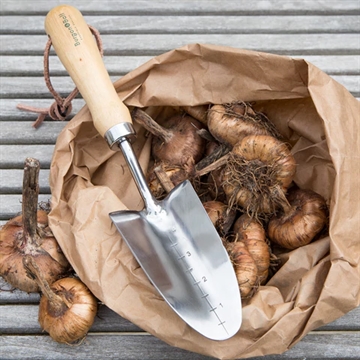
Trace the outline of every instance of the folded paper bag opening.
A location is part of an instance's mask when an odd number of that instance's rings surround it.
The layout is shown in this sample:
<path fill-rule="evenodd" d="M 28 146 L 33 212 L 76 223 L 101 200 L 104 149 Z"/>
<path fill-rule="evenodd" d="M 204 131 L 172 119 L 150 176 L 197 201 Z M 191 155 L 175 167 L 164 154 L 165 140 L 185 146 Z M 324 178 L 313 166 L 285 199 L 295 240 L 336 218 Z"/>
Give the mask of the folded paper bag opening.
<path fill-rule="evenodd" d="M 306 246 L 280 254 L 281 266 L 267 284 L 260 287 L 255 296 L 243 302 L 243 323 L 239 332 L 233 337 L 224 341 L 214 341 L 204 338 L 186 325 L 167 305 L 149 282 L 109 218 L 109 212 L 125 209 L 141 210 L 143 203 L 120 152 L 112 152 L 93 126 L 91 116 L 86 106 L 70 121 L 58 137 L 51 165 L 50 180 L 52 195 L 52 210 L 50 214 L 50 225 L 66 256 L 81 279 L 100 300 L 120 315 L 171 345 L 221 359 L 241 358 L 282 353 L 302 339 L 309 331 L 332 321 L 358 306 L 360 301 L 360 256 L 359 237 L 360 209 L 359 192 L 360 184 L 359 163 L 360 143 L 357 137 L 360 131 L 360 106 L 358 101 L 341 85 L 313 65 L 303 60 L 270 54 L 211 45 L 193 44 L 157 56 L 117 81 L 114 87 L 126 105 L 144 108 L 160 123 L 168 113 L 181 106 L 228 103 L 239 100 L 253 102 L 254 108 L 265 113 L 292 147 L 292 151 L 297 163 L 297 171 L 294 181 L 299 187 L 316 191 L 325 198 L 330 210 L 329 221 L 329 235 Z M 145 172 L 150 161 L 151 143 L 144 129 L 137 126 L 138 136 L 133 148 Z"/>

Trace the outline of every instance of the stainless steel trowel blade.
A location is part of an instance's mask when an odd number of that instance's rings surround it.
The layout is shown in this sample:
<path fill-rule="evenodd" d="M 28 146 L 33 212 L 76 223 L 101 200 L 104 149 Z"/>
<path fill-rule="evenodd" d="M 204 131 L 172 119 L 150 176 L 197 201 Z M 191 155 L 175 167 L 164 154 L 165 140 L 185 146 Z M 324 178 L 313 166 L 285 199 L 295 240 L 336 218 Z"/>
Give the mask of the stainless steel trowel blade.
<path fill-rule="evenodd" d="M 195 191 L 189 182 L 185 181 L 170 192 L 166 199 L 161 202 L 161 210 L 157 213 L 149 213 L 145 210 L 139 212 L 135 211 L 122 211 L 110 213 L 110 217 L 154 286 L 178 315 L 193 328 L 204 336 L 214 340 L 224 340 L 233 336 L 239 330 L 242 318 L 241 313 L 241 302 L 239 290 L 235 274 L 227 253 L 221 241 Z"/>

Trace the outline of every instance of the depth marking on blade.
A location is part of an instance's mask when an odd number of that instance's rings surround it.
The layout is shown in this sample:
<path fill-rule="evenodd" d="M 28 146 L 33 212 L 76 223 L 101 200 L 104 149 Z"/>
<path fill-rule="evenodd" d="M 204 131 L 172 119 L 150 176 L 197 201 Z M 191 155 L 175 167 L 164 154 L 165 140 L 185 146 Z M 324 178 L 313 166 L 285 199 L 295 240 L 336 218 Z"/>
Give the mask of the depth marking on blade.
<path fill-rule="evenodd" d="M 174 251 L 175 249 L 175 251 L 177 255 L 177 259 L 182 261 L 183 262 L 186 269 L 185 272 L 186 272 L 191 276 L 193 281 L 193 285 L 198 287 L 198 288 L 201 293 L 201 298 L 205 300 L 207 303 L 210 309 L 209 311 L 213 313 L 219 321 L 218 326 L 222 326 L 226 333 L 228 334 L 228 332 L 225 326 L 226 321 L 222 321 L 216 311 L 217 307 L 213 307 L 209 299 L 209 294 L 204 292 L 201 286 L 200 285 L 203 281 L 207 281 L 206 277 L 204 276 L 199 280 L 196 279 L 193 274 L 193 267 L 189 266 L 189 264 L 186 259 L 186 258 L 191 256 L 191 254 L 188 250 L 185 254 L 180 252 L 178 248 L 177 249 L 178 243 L 179 242 L 173 242 L 173 238 L 172 240 L 170 236 L 169 239 L 172 245 L 170 245 Z M 176 228 L 172 228 L 172 232 L 176 232 Z"/>

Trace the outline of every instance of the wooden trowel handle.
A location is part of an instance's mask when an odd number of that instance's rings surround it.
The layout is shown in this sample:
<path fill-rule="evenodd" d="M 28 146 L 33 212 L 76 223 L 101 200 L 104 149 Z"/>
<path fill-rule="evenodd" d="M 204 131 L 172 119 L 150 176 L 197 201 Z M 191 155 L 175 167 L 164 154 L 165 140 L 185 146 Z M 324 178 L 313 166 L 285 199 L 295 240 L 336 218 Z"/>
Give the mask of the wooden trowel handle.
<path fill-rule="evenodd" d="M 66 5 L 61 5 L 51 10 L 47 15 L 45 21 L 45 30 L 50 37 L 55 51 L 81 93 L 91 112 L 94 124 L 98 132 L 103 136 L 110 128 L 121 123 L 132 123 L 131 116 L 128 109 L 119 98 L 106 69 L 93 36 L 81 13 L 76 8 Z"/>

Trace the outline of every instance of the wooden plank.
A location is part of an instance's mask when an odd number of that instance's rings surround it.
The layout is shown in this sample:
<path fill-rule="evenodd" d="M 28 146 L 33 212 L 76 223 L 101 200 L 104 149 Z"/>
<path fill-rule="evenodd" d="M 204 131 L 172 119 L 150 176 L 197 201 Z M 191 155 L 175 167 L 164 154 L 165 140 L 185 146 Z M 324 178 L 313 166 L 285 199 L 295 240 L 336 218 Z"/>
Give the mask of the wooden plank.
<path fill-rule="evenodd" d="M 17 105 L 20 104 L 31 106 L 39 108 L 47 108 L 55 101 L 51 98 L 40 99 L 38 98 L 23 99 L 15 98 L 2 98 L 0 101 L 0 121 L 25 121 L 30 122 L 27 126 L 31 126 L 31 122 L 35 120 L 37 116 L 35 113 L 24 111 L 17 109 Z M 66 122 L 70 120 L 74 115 L 78 113 L 85 104 L 84 99 L 74 99 L 72 102 L 72 113 L 67 117 Z M 360 86 L 357 86 L 358 82 L 357 78 L 351 82 L 354 88 L 356 97 L 360 96 L 357 93 L 359 92 Z M 5 155 L 0 150 L 0 166 L 5 159 L 3 155 Z M 344 86 L 347 87 L 347 78 L 342 77 L 338 79 L 344 82 Z M 52 121 L 49 116 L 45 120 L 50 122 Z M 330 75 L 333 77 L 335 75 Z M 360 76 L 360 70 L 359 73 Z"/>
<path fill-rule="evenodd" d="M 116 359 L 124 359 L 129 360 L 133 359 L 182 360 L 190 359 L 193 360 L 205 360 L 210 358 L 183 350 L 177 348 L 173 348 L 162 341 L 154 337 L 144 333 L 124 334 L 105 334 L 88 335 L 83 343 L 78 346 L 69 346 L 65 344 L 61 344 L 54 342 L 48 335 L 16 336 L 11 335 L 0 337 L 0 357 L 8 359 L 36 359 L 43 358 L 48 360 L 57 359 Z"/>
<path fill-rule="evenodd" d="M 317 329 L 317 331 L 337 331 L 341 330 L 356 331 L 360 331 L 360 307 L 357 307 L 343 316 L 329 324 L 323 326 Z"/>
<path fill-rule="evenodd" d="M 4 335 L 0 337 L 0 357 L 8 359 L 34 359 L 45 358 L 49 360 L 54 359 L 113 359 L 124 359 L 129 360 L 133 359 L 180 360 L 209 360 L 214 358 L 204 356 L 173 347 L 154 337 L 145 333 L 124 334 L 112 333 L 104 333 L 100 334 L 89 334 L 80 346 L 71 346 L 56 343 L 47 335 L 40 336 L 36 335 L 24 336 Z M 283 354 L 257 357 L 253 357 L 252 360 L 302 359 L 311 360 L 332 359 L 338 360 L 357 359 L 360 352 L 360 332 L 322 333 L 312 332 L 303 339 L 291 349 Z"/>
<path fill-rule="evenodd" d="M 16 216 L 20 214 L 22 210 L 21 197 L 21 195 L 17 194 L 13 195 L 5 194 L 0 194 L 0 220 L 7 220 Z M 45 194 L 40 194 L 39 197 L 39 202 L 48 202 L 50 198 L 49 194 L 43 195 Z"/>
<path fill-rule="evenodd" d="M 41 334 L 42 331 L 38 322 L 38 315 L 39 307 L 37 302 L 33 304 L 10 304 L 0 305 L 0 317 L 2 320 L 0 323 L 0 334 Z M 100 305 L 93 325 L 89 332 L 116 332 L 141 331 L 141 329 L 108 308 L 104 305 Z M 317 331 L 360 331 L 360 308 L 357 308 L 330 324 L 316 330 Z"/>
<path fill-rule="evenodd" d="M 41 169 L 49 169 L 52 156 L 54 149 L 54 145 L 24 145 L 20 146 L 16 145 L 0 145 L 0 169 L 23 169 L 24 163 L 26 157 L 34 157 L 40 161 Z M 25 126 L 31 126 L 29 124 Z"/>
<path fill-rule="evenodd" d="M 103 0 L 100 7 L 98 2 L 94 0 L 77 0 L 76 7 L 85 14 L 95 14 L 99 15 L 104 14 L 142 15 L 179 14 L 230 14 L 237 15 L 241 14 L 246 15 L 254 14 L 259 15 L 266 13 L 299 15 L 304 14 L 317 14 L 322 15 L 339 14 L 343 15 L 347 14 L 358 15 L 360 11 L 359 1 L 355 0 L 331 1 L 326 0 L 308 1 L 279 0 L 250 2 L 247 0 L 240 0 L 234 1 L 230 0 L 218 1 L 191 1 L 190 6 L 188 1 L 168 0 L 157 0 L 153 1 L 141 0 L 125 0 L 120 2 L 109 0 Z M 2 0 L 0 14 L 4 15 L 29 14 L 35 15 L 38 14 L 45 15 L 51 8 L 60 4 L 59 0 L 36 0 L 36 6 L 26 0 Z"/>
<path fill-rule="evenodd" d="M 40 145 L 51 144 L 55 144 L 57 137 L 66 124 L 66 122 L 57 121 L 53 121 L 45 122 L 37 129 L 33 128 L 30 123 L 6 121 L 1 123 L 0 141 L 0 145 L 14 144 L 21 145 L 39 144 Z"/>
<path fill-rule="evenodd" d="M 0 315 L 2 320 L 0 324 L 0 330 L 1 334 L 41 334 L 41 328 L 38 322 L 38 313 L 39 309 L 38 305 L 7 305 L 3 306 L 0 306 Z"/>
<path fill-rule="evenodd" d="M 298 34 L 295 36 L 291 34 L 233 34 L 230 36 L 226 34 L 136 34 L 126 35 L 118 34 L 105 35 L 102 36 L 104 51 L 105 55 L 150 56 L 154 56 L 188 44 L 197 43 L 220 45 L 279 54 L 290 55 L 359 55 L 360 53 L 358 34 Z M 47 39 L 45 35 L 0 35 L 0 41 L 2 45 L 0 55 L 42 55 Z"/>
<path fill-rule="evenodd" d="M 319 56 L 303 55 L 291 56 L 295 58 L 305 59 L 318 67 L 325 72 L 332 75 L 355 75 L 360 74 L 360 58 L 356 55 L 327 55 Z M 42 77 L 44 69 L 43 62 L 43 56 L 0 56 L 0 62 L 2 66 L 0 69 L 0 76 L 37 76 Z M 110 75 L 120 77 L 140 66 L 152 58 L 151 56 L 104 56 L 104 62 L 105 66 Z M 51 78 L 55 76 L 67 76 L 67 72 L 61 63 L 57 56 L 51 56 L 49 61 Z"/>
<path fill-rule="evenodd" d="M 44 98 L 51 99 L 48 105 L 49 107 L 54 100 L 54 99 L 46 85 L 43 77 L 1 77 L 0 80 L 1 86 L 0 91 L 0 95 L 3 99 L 6 98 L 22 97 L 31 98 Z M 55 89 L 61 96 L 66 97 L 75 87 L 75 86 L 72 80 L 69 76 L 59 77 L 51 77 L 52 84 Z M 119 77 L 111 76 L 112 81 L 116 81 Z"/>
<path fill-rule="evenodd" d="M 38 321 L 39 308 L 38 304 L 28 305 L 0 305 L 0 316 L 1 320 L 0 325 L 0 334 L 41 334 L 42 330 Z M 143 331 L 141 329 L 103 305 L 100 305 L 93 324 L 89 332 L 126 332 Z"/>
<path fill-rule="evenodd" d="M 43 56 L 0 56 L 0 62 L 2 66 L 0 69 L 0 75 L 13 76 L 23 75 L 30 76 L 43 76 L 44 69 L 43 60 Z M 104 56 L 104 63 L 110 75 L 122 76 L 133 70 L 146 62 L 152 58 L 151 56 Z M 49 61 L 50 72 L 51 76 L 67 75 L 67 72 L 56 55 L 51 55 Z"/>
<path fill-rule="evenodd" d="M 360 76 L 358 75 L 354 76 L 344 75 L 333 75 L 332 78 L 339 83 L 344 86 L 347 90 L 353 94 L 353 96 L 358 97 L 360 96 Z"/>
<path fill-rule="evenodd" d="M 44 109 L 48 109 L 55 100 L 49 97 L 50 98 L 42 98 L 12 99 L 8 99 L 4 98 L 0 99 L 0 121 L 29 121 L 33 122 L 37 118 L 37 114 L 33 112 L 26 111 L 18 109 L 16 105 L 23 105 L 38 108 Z M 68 116 L 66 120 L 70 120 L 76 113 L 78 113 L 85 104 L 84 100 L 80 98 L 72 100 L 72 112 Z M 52 120 L 48 115 L 46 120 Z M 35 82 L 40 83 L 40 78 Z"/>
<path fill-rule="evenodd" d="M 0 194 L 21 194 L 23 189 L 23 170 L 13 169 L 0 169 Z M 49 177 L 50 171 L 46 169 L 42 169 L 39 173 L 39 182 L 40 192 L 43 194 L 50 194 Z"/>
<path fill-rule="evenodd" d="M 18 98 L 22 97 L 31 98 L 48 98 L 49 100 L 48 106 L 50 106 L 53 101 L 52 96 L 46 86 L 42 77 L 1 77 L 0 80 L 1 84 L 0 95 L 3 98 Z M 354 96 L 360 96 L 360 75 L 333 75 L 332 77 L 341 84 L 345 86 Z M 52 79 L 54 88 L 63 96 L 67 96 L 73 89 L 74 85 L 70 77 L 64 76 L 54 77 Z M 115 76 L 111 76 L 112 81 L 115 81 L 119 78 Z"/>
<path fill-rule="evenodd" d="M 311 33 L 351 33 L 360 31 L 360 25 L 358 16 L 349 15 L 333 16 L 268 16 L 205 16 L 201 15 L 193 16 L 152 16 L 145 20 L 143 16 L 111 16 L 97 15 L 95 16 L 85 16 L 85 21 L 99 30 L 102 35 L 107 34 L 200 34 L 243 34 L 260 33 L 264 34 L 275 33 L 284 33 L 284 28 L 288 34 Z M 0 34 L 44 34 L 44 16 L 3 16 L 0 25 Z"/>
<path fill-rule="evenodd" d="M 252 360 L 299 359 L 304 359 L 308 360 L 313 359 L 358 359 L 360 351 L 360 332 L 336 332 L 332 333 L 324 332 L 311 332 L 291 349 L 287 352 L 281 355 L 274 355 L 262 358 L 258 357 L 253 358 Z"/>
<path fill-rule="evenodd" d="M 34 304 L 38 304 L 40 299 L 39 293 L 27 293 L 14 288 L 9 284 L 0 276 L 0 309 L 2 304 L 28 304 L 26 303 Z M 7 222 L 3 220 L 0 225 L 3 225 Z M 0 325 L 1 327 L 1 320 Z"/>
<path fill-rule="evenodd" d="M 316 56 L 306 55 L 304 56 L 292 56 L 295 58 L 304 59 L 321 69 L 323 71 L 330 75 L 356 75 L 360 74 L 360 60 L 359 56 L 349 56 L 345 55 L 335 56 Z"/>
<path fill-rule="evenodd" d="M 109 1 L 79 0 L 76 4 L 86 15 L 88 22 L 101 30 L 106 52 L 105 64 L 115 80 L 156 55 L 191 42 L 206 42 L 284 54 L 304 58 L 330 74 L 356 96 L 360 96 L 359 39 L 358 41 L 360 5 L 359 1 L 307 1 L 281 0 L 254 2 L 242 0 L 235 1 L 183 2 L 176 0 L 152 1 Z M 36 115 L 19 111 L 15 108 L 19 99 L 32 105 L 36 103 L 45 107 L 51 105 L 52 99 L 46 87 L 37 86 L 44 83 L 42 76 L 42 54 L 46 39 L 43 29 L 43 20 L 47 11 L 62 2 L 58 0 L 38 0 L 35 5 L 27 0 L 2 0 L 0 13 L 13 15 L 0 18 L 1 43 L 0 74 L 8 79 L 0 78 L 1 84 L 0 117 L 2 129 L 0 139 L 0 166 L 7 169 L 0 172 L 0 214 L 2 219 L 11 217 L 15 208 L 21 211 L 21 183 L 23 162 L 26 156 L 38 155 L 43 167 L 49 168 L 55 140 L 65 123 L 47 122 L 33 134 L 31 124 Z M 15 290 L 14 292 L 0 291 L 0 334 L 0 358 L 54 358 L 165 359 L 206 359 L 210 358 L 174 348 L 149 335 L 104 306 L 100 310 L 90 334 L 81 346 L 73 347 L 57 344 L 46 335 L 42 335 L 37 320 L 38 294 L 28 294 Z M 255 358 L 259 360 L 282 359 L 358 359 L 360 338 L 359 332 L 360 312 L 359 307 L 338 320 L 311 333 L 290 351 L 281 356 L 277 355 Z M 50 65 L 55 87 L 65 95 L 74 88 L 72 82 L 64 79 L 67 75 L 56 56 L 52 55 Z M 45 171 L 41 171 L 42 197 L 49 197 Z M 79 111 L 84 101 L 77 98 L 74 102 L 73 114 Z M 38 16 L 17 16 L 20 14 L 37 14 Z M 148 21 L 144 21 L 145 15 L 150 15 Z"/>
<path fill-rule="evenodd" d="M 29 294 L 18 289 L 14 289 L 0 277 L 0 318 L 4 320 L 5 324 L 0 322 L 0 333 L 4 332 L 11 333 L 6 329 L 7 325 L 14 329 L 16 328 L 20 330 L 25 328 L 38 329 L 36 313 L 35 308 L 36 310 L 40 297 L 38 293 Z M 97 320 L 96 327 L 91 331 L 126 331 L 136 331 L 135 328 L 129 330 L 129 325 L 126 320 L 122 318 L 104 305 L 100 305 L 97 316 L 104 322 Z M 333 322 L 317 329 L 316 331 L 353 331 L 360 330 L 360 307 L 357 307 Z M 17 313 L 16 317 L 29 317 L 25 320 L 29 326 L 24 326 L 24 322 L 18 322 L 11 314 Z M 32 307 L 27 306 L 32 305 Z"/>

